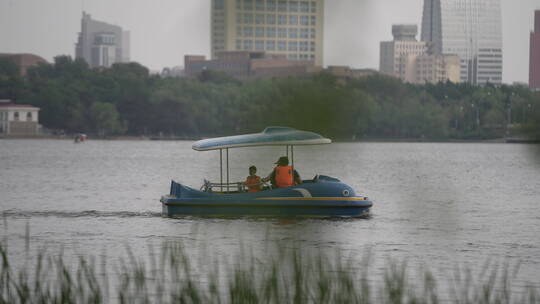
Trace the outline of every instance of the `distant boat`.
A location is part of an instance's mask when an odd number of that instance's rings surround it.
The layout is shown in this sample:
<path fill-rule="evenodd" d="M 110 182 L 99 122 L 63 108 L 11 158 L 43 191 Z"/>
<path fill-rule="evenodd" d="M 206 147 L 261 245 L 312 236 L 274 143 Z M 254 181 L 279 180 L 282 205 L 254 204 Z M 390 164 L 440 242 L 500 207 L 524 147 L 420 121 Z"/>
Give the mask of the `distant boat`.
<path fill-rule="evenodd" d="M 331 140 L 313 132 L 307 132 L 285 127 L 268 127 L 261 133 L 206 139 L 194 143 L 192 149 L 200 151 L 220 150 L 220 183 L 206 181 L 199 190 L 194 189 L 173 181 L 171 182 L 170 193 L 161 198 L 163 215 L 252 215 L 287 216 L 363 216 L 368 214 L 373 202 L 364 196 L 357 195 L 351 187 L 334 178 L 323 175 L 316 175 L 313 179 L 303 180 L 301 184 L 282 188 L 269 189 L 256 192 L 247 192 L 246 188 L 242 182 L 229 182 L 229 171 L 228 150 L 232 148 L 266 146 L 286 146 L 286 153 L 291 155 L 293 169 L 294 167 L 294 146 L 301 145 L 331 144 Z M 223 149 L 226 156 L 226 182 L 223 181 Z"/>
<path fill-rule="evenodd" d="M 79 143 L 83 142 L 87 140 L 87 136 L 86 134 L 78 133 L 80 134 L 76 134 L 74 138 L 74 143 Z"/>

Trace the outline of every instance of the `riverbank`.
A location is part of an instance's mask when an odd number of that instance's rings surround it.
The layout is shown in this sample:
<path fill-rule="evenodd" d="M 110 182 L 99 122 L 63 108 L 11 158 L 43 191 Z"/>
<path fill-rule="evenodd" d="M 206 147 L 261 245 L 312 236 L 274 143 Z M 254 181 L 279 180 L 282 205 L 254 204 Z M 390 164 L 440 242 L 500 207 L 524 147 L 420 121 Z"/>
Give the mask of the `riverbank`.
<path fill-rule="evenodd" d="M 508 143 L 531 144 L 540 144 L 540 139 L 531 139 L 523 137 L 513 137 L 511 138 L 477 139 L 437 139 L 415 138 L 370 138 L 354 140 L 333 140 L 333 142 L 340 143 L 359 143 L 363 142 L 374 143 L 401 143 L 399 142 L 408 143 Z M 142 140 L 165 141 L 194 141 L 206 138 L 208 137 L 184 136 L 112 136 L 98 137 L 88 136 L 87 140 L 123 140 L 138 141 Z M 0 136 L 0 140 L 5 139 L 11 139 L 15 140 L 28 139 L 53 140 L 73 140 L 75 137 L 63 135 L 39 135 L 37 136 Z"/>

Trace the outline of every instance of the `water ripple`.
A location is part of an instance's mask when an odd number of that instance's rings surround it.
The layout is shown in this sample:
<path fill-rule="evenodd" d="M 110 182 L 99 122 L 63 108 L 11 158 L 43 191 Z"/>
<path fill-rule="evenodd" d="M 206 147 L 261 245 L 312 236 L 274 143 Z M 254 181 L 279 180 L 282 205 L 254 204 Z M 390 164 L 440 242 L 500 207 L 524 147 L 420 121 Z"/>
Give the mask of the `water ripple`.
<path fill-rule="evenodd" d="M 96 218 L 112 217 L 125 218 L 139 217 L 149 218 L 156 217 L 160 217 L 163 215 L 159 212 L 155 212 L 147 211 L 143 212 L 121 211 L 99 211 L 95 210 L 75 211 L 57 211 L 53 210 L 47 211 L 33 211 L 15 210 L 7 210 L 2 213 L 4 217 L 17 218 L 49 217 L 68 218 L 93 217 Z"/>

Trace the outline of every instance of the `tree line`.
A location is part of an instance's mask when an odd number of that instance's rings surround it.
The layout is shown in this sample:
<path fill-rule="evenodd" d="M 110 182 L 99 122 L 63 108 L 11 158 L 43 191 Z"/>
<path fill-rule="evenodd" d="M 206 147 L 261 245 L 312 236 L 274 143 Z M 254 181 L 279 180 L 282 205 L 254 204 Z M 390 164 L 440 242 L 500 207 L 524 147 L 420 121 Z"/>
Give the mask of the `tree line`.
<path fill-rule="evenodd" d="M 40 123 L 48 129 L 58 132 L 75 133 L 82 132 L 96 135 L 169 136 L 191 138 L 226 135 L 260 131 L 269 125 L 279 125 L 314 131 L 336 139 L 357 140 L 368 138 L 411 139 L 482 139 L 506 137 L 519 133 L 540 138 L 540 94 L 521 86 L 474 86 L 467 84 L 444 83 L 420 85 L 407 84 L 397 79 L 380 75 L 356 79 L 340 79 L 323 72 L 312 76 L 280 78 L 241 82 L 221 72 L 205 71 L 197 78 L 165 78 L 150 74 L 147 68 L 137 63 L 115 64 L 109 69 L 90 69 L 84 60 L 59 55 L 52 64 L 41 64 L 28 70 L 26 77 L 20 77 L 16 66 L 6 58 L 0 58 L 0 97 L 40 107 Z"/>

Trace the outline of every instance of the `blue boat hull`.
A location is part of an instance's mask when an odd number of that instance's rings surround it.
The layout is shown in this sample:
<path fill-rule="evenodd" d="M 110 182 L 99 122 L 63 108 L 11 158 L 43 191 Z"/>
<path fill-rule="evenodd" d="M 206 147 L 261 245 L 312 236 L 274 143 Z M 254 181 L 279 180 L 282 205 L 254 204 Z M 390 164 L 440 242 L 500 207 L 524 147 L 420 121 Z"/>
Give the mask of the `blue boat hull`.
<path fill-rule="evenodd" d="M 333 217 L 337 216 L 356 217 L 368 215 L 372 203 L 367 197 L 357 196 L 352 188 L 336 179 L 322 176 L 318 181 L 307 181 L 302 184 L 295 186 L 262 191 L 253 193 L 212 193 L 199 191 L 172 181 L 170 194 L 161 198 L 163 214 L 168 216 L 179 215 L 232 216 L 245 215 L 270 216 L 312 216 Z"/>

